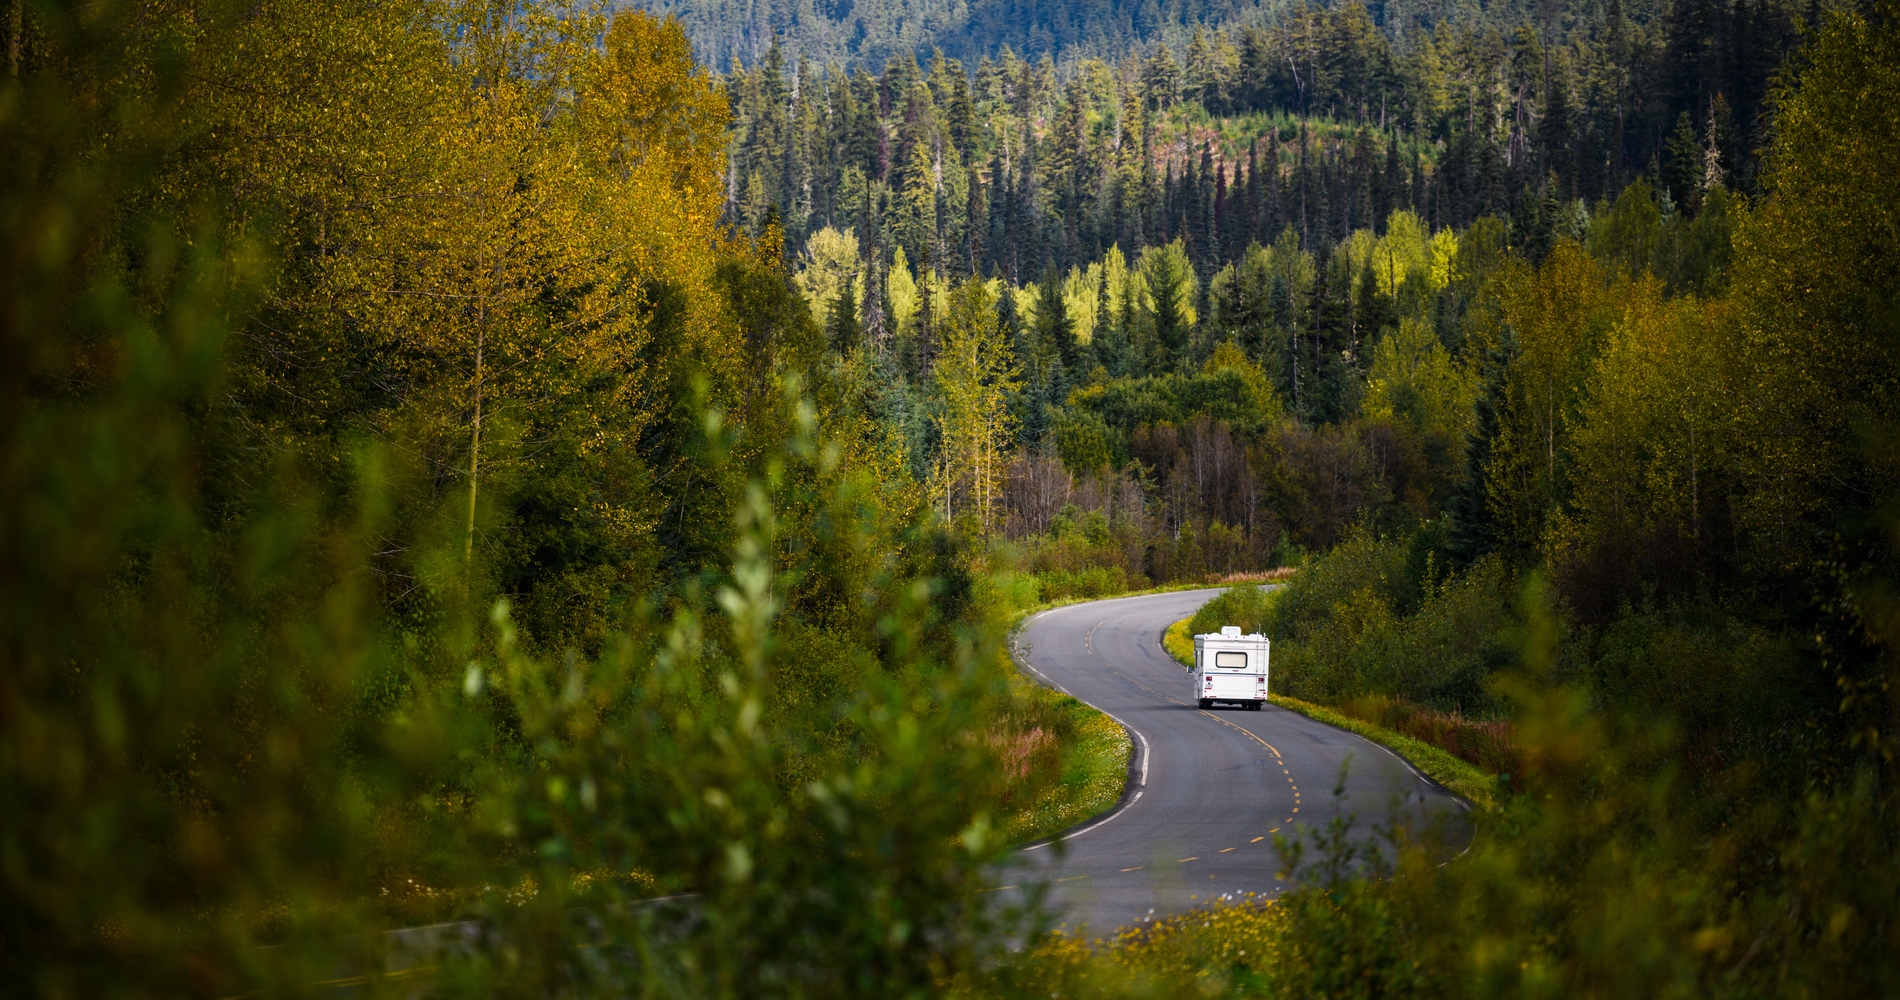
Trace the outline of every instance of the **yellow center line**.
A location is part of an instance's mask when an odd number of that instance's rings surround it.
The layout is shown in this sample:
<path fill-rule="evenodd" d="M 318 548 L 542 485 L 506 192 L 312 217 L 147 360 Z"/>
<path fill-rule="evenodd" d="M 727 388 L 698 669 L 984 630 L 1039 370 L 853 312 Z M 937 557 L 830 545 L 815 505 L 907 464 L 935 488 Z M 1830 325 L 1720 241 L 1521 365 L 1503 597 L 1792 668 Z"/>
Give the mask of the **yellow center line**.
<path fill-rule="evenodd" d="M 1264 835 L 1262 836 L 1258 836 L 1252 839 L 1249 843 L 1256 843 L 1266 838 Z M 1271 832 L 1277 832 L 1277 827 L 1276 830 Z"/>
<path fill-rule="evenodd" d="M 1087 875 L 1077 875 L 1079 876 L 1068 877 L 1055 880 L 1057 882 L 1063 882 L 1077 880 L 1087 878 Z"/>
<path fill-rule="evenodd" d="M 1232 847 L 1222 849 L 1217 853 L 1224 853 L 1231 852 L 1237 848 Z"/>
<path fill-rule="evenodd" d="M 980 893 L 985 893 L 989 892 L 1002 891 L 1018 888 L 1018 885 L 1014 884 L 1010 885 L 995 887 L 987 889 L 979 890 Z"/>
<path fill-rule="evenodd" d="M 1276 827 L 1270 830 L 1269 833 L 1270 834 L 1279 832 L 1281 828 Z"/>
<path fill-rule="evenodd" d="M 1141 870 L 1145 868 L 1145 866 L 1134 866 L 1134 867 L 1122 869 L 1121 872 L 1129 872 L 1137 870 Z"/>
<path fill-rule="evenodd" d="M 1177 863 L 1184 863 L 1189 862 L 1194 860 L 1198 860 L 1198 856 L 1180 859 L 1179 859 Z"/>
<path fill-rule="evenodd" d="M 1203 709 L 1202 713 L 1222 724 L 1239 731 L 1251 738 L 1274 754 L 1276 758 L 1280 757 L 1279 751 L 1257 735 L 1246 729 Z"/>

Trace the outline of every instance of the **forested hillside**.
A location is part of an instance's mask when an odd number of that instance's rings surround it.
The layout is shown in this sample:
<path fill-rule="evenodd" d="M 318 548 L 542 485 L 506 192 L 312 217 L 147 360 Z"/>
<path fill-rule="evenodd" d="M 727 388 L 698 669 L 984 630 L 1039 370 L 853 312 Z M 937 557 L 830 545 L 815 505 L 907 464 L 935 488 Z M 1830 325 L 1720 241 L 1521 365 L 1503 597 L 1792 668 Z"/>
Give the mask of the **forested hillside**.
<path fill-rule="evenodd" d="M 1274 26 L 1309 9 L 1336 5 L 1295 3 L 1288 0 L 1227 0 L 1188 3 L 1175 0 L 1090 0 L 1068 3 L 1042 3 L 1025 0 L 977 0 L 971 3 L 915 3 L 837 0 L 814 4 L 720 0 L 636 0 L 622 4 L 680 18 L 700 59 L 719 70 L 760 60 L 776 40 L 784 39 L 795 55 L 824 64 L 859 62 L 881 65 L 891 58 L 925 53 L 934 47 L 969 63 L 1007 48 L 1032 59 L 1047 55 L 1065 68 L 1086 58 L 1117 60 L 1132 52 L 1144 56 L 1155 43 L 1185 46 L 1197 28 L 1227 31 Z M 1564 39 L 1598 25 L 1606 7 L 1644 25 L 1674 10 L 1689 29 L 1721 36 L 1733 32 L 1729 4 L 1700 2 L 1674 6 L 1665 0 L 1640 0 L 1560 6 L 1511 0 L 1480 5 L 1447 3 L 1442 0 L 1375 0 L 1364 5 L 1375 26 L 1400 47 L 1431 33 L 1442 23 L 1459 30 L 1510 30 L 1523 23 L 1535 23 L 1547 40 Z"/>
<path fill-rule="evenodd" d="M 1119 579 L 1167 579 L 1258 568 L 1337 541 L 1355 520 L 1390 528 L 1437 516 L 1460 478 L 1485 346 L 1469 344 L 1494 267 L 1511 260 L 1539 264 L 1568 240 L 1661 281 L 1667 293 L 1718 293 L 1726 279 L 1734 194 L 1755 191 L 1768 88 L 1800 17 L 1768 3 L 1709 10 L 1685 2 L 1638 26 L 1617 5 L 1579 10 L 1551 40 L 1538 19 L 1457 29 L 1448 20 L 1400 47 L 1360 4 L 1294 12 L 1270 27 L 1193 32 L 1179 54 L 1165 44 L 1118 64 L 981 57 L 973 68 L 940 53 L 926 67 L 904 55 L 882 69 L 788 61 L 779 45 L 727 78 L 735 115 L 726 217 L 754 232 L 775 224 L 787 232 L 798 280 L 837 351 L 864 344 L 880 375 L 871 408 L 899 441 L 918 480 L 955 458 L 939 449 L 933 370 L 952 286 L 985 277 L 1016 369 L 1005 393 L 1017 463 L 999 485 L 1007 535 L 1042 534 L 1071 496 L 1103 519 L 1094 560 Z M 1037 568 L 1076 570 L 1072 545 Z"/>
<path fill-rule="evenodd" d="M 1806 13 L 1767 1 L 1721 5 L 1685 0 L 1639 25 L 1616 3 L 1575 12 L 1560 33 L 1533 16 L 1458 27 L 1448 20 L 1399 44 L 1391 40 L 1361 3 L 1300 10 L 1264 27 L 1195 30 L 1184 40 L 1063 65 L 997 48 L 959 59 L 940 50 L 924 64 L 908 51 L 882 65 L 803 58 L 777 40 L 729 77 L 739 129 L 728 201 L 752 225 L 774 204 L 794 244 L 823 225 L 850 231 L 868 224 L 917 263 L 950 273 L 1001 273 L 1020 284 L 1052 264 L 1065 271 L 1119 244 L 1126 254 L 1185 235 L 1197 264 L 1236 258 L 1249 241 L 1270 242 L 1291 223 L 1309 249 L 1381 223 L 1394 207 L 1409 207 L 1434 228 L 1463 227 L 1487 213 L 1510 217 L 1525 240 L 1573 228 L 1577 198 L 1588 208 L 1640 176 L 1685 205 L 1714 170 L 1730 189 L 1753 190 L 1769 83 Z"/>

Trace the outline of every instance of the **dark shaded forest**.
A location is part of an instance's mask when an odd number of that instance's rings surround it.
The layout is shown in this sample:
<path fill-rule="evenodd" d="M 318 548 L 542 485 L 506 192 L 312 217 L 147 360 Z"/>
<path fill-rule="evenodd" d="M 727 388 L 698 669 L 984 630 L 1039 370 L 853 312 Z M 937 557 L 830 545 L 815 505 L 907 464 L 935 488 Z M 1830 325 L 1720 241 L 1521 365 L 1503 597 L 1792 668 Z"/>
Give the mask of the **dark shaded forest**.
<path fill-rule="evenodd" d="M 884 248 L 902 245 L 911 261 L 952 274 L 1001 274 L 1016 283 L 1097 259 L 1112 244 L 1129 254 L 1182 237 L 1202 275 L 1255 242 L 1270 243 L 1290 224 L 1306 249 L 1382 223 L 1392 210 L 1407 207 L 1433 228 L 1463 228 L 1485 214 L 1510 218 L 1519 244 L 1573 229 L 1576 203 L 1611 198 L 1638 177 L 1686 206 L 1713 169 L 1731 190 L 1753 191 L 1770 79 L 1794 40 L 1801 13 L 1764 0 L 1726 5 L 1690 0 L 1638 24 L 1617 4 L 1580 11 L 1564 33 L 1533 17 L 1464 25 L 1444 20 L 1398 44 L 1362 4 L 1300 10 L 1267 26 L 1195 31 L 1183 41 L 1109 59 L 1029 60 L 1004 47 L 959 60 L 940 49 L 923 65 L 911 52 L 894 56 L 881 68 L 804 58 L 777 42 L 729 75 L 738 131 L 728 195 L 732 210 L 752 226 L 774 204 L 794 247 L 819 227 L 878 231 Z"/>

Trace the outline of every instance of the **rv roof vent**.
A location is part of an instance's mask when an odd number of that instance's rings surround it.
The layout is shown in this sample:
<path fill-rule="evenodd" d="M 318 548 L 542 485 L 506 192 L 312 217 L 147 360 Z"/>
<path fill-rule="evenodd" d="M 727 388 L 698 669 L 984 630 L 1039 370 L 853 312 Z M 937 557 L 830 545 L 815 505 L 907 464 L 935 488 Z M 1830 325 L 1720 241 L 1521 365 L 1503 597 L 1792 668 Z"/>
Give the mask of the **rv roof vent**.
<path fill-rule="evenodd" d="M 1223 626 L 1221 630 L 1222 636 L 1229 637 L 1239 637 L 1242 633 L 1241 627 L 1236 626 Z"/>

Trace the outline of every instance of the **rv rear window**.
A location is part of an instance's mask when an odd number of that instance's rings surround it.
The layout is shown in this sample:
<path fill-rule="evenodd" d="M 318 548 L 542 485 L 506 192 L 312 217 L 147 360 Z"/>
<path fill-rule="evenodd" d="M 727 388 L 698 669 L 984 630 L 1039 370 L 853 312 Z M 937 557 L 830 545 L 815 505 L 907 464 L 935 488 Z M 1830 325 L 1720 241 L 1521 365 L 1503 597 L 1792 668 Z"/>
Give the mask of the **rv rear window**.
<path fill-rule="evenodd" d="M 1216 653 L 1215 662 L 1217 667 L 1228 668 L 1245 668 L 1247 664 L 1247 654 L 1243 652 L 1230 652 L 1224 651 Z"/>

